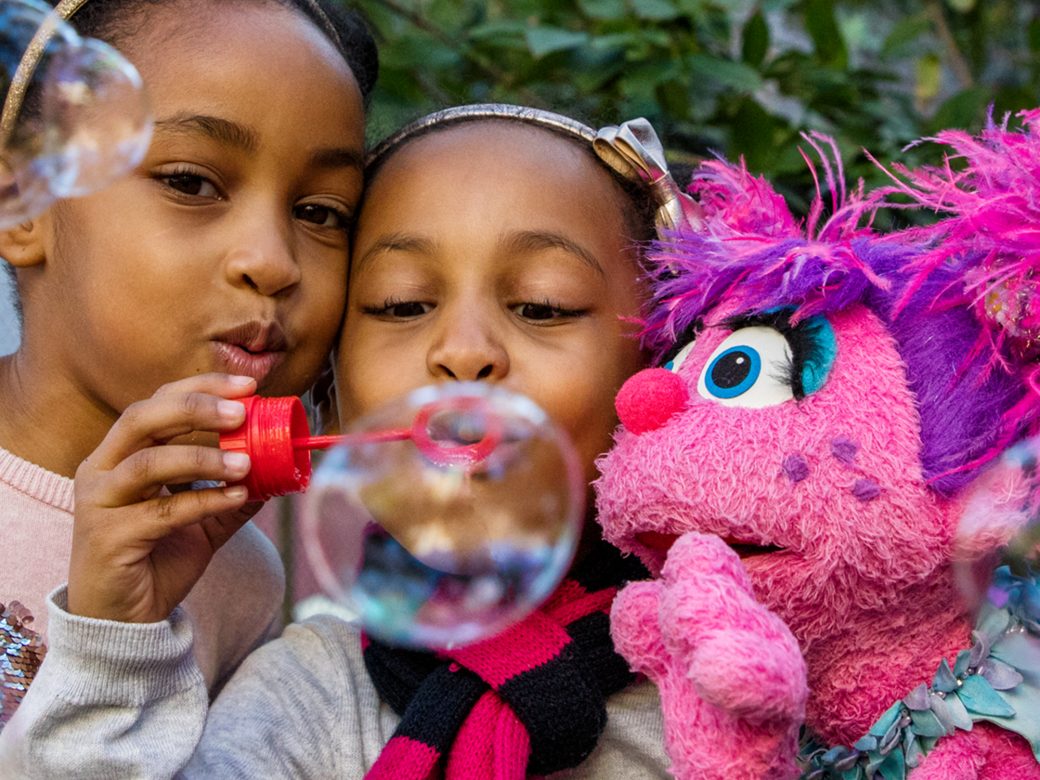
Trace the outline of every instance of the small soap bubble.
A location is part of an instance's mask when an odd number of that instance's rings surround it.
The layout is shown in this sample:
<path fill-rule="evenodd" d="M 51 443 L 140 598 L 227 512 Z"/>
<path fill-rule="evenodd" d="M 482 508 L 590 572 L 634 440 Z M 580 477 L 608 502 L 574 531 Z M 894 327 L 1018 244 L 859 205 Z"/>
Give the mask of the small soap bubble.
<path fill-rule="evenodd" d="M 138 71 L 117 51 L 103 42 L 81 36 L 38 0 L 0 0 L 0 85 L 4 99 L 0 138 L 0 229 L 10 227 L 45 210 L 56 199 L 88 194 L 103 188 L 133 168 L 145 156 L 153 125 L 146 96 Z"/>
<path fill-rule="evenodd" d="M 475 382 L 424 388 L 353 425 L 342 443 L 324 454 L 306 495 L 303 544 L 322 587 L 360 627 L 379 639 L 403 646 L 446 648 L 467 644 L 499 632 L 537 608 L 559 584 L 571 563 L 581 531 L 585 491 L 580 464 L 569 440 L 532 401 L 516 394 Z"/>
<path fill-rule="evenodd" d="M 1008 450 L 975 481 L 962 501 L 962 510 L 955 540 L 957 583 L 970 609 L 977 611 L 987 606 L 1003 608 L 1011 602 L 1025 623 L 1040 620 L 1040 604 L 1033 604 L 1036 588 L 1032 582 L 1040 573 L 1040 437 L 1023 441 Z"/>

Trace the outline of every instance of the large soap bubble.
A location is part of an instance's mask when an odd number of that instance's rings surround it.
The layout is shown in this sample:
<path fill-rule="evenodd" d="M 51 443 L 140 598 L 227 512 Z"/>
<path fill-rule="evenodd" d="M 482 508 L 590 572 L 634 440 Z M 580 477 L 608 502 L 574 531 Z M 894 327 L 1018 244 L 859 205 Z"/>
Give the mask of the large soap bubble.
<path fill-rule="evenodd" d="M 88 194 L 105 186 L 135 167 L 147 151 L 152 129 L 150 112 L 139 73 L 121 54 L 102 41 L 81 37 L 47 6 L 35 0 L 0 0 L 0 85 L 3 95 L 3 112 L 0 118 L 0 230 L 37 215 L 57 199 Z"/>
<path fill-rule="evenodd" d="M 970 608 L 979 611 L 989 607 L 1002 608 L 1010 605 L 1022 620 L 1033 623 L 1040 631 L 1040 590 L 1036 584 L 1040 569 L 1040 438 L 1032 438 L 1021 442 L 1007 451 L 977 479 L 965 497 L 956 539 L 958 584 Z"/>
<path fill-rule="evenodd" d="M 321 585 L 368 633 L 393 644 L 438 648 L 463 645 L 498 632 L 536 608 L 561 581 L 572 559 L 581 532 L 585 492 L 580 465 L 568 439 L 531 400 L 481 383 L 426 387 L 354 425 L 341 443 L 326 453 L 313 475 L 305 503 L 304 545 Z"/>

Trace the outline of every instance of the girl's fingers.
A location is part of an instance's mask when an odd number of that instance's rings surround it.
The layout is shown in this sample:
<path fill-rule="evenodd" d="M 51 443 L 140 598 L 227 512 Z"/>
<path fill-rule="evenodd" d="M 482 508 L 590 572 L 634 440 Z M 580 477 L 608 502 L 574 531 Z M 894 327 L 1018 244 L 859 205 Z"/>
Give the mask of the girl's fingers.
<path fill-rule="evenodd" d="M 203 375 L 162 388 L 153 397 L 130 405 L 111 428 L 102 442 L 86 462 L 89 467 L 105 471 L 110 470 L 137 450 L 195 431 L 218 431 L 232 430 L 242 424 L 245 418 L 245 408 L 241 402 L 233 399 L 248 394 L 256 385 L 251 378 L 245 385 L 224 375 Z M 205 386 L 206 390 L 184 388 L 189 382 L 197 386 Z M 169 390 L 176 385 L 177 391 Z"/>
<path fill-rule="evenodd" d="M 179 380 L 160 386 L 152 396 L 184 394 L 195 392 L 214 394 L 229 398 L 243 397 L 254 393 L 256 389 L 256 381 L 251 377 L 218 373 L 206 373 Z"/>
<path fill-rule="evenodd" d="M 215 550 L 255 513 L 246 509 L 247 491 L 243 487 L 216 488 L 186 491 L 171 495 L 159 496 L 141 504 L 138 508 L 144 519 L 138 528 L 139 538 L 143 541 L 157 542 L 179 529 L 204 522 L 204 529 Z"/>
<path fill-rule="evenodd" d="M 225 452 L 217 448 L 194 445 L 165 445 L 145 448 L 134 453 L 119 463 L 101 480 L 95 483 L 95 490 L 91 492 L 90 500 L 95 506 L 118 507 L 140 502 L 152 496 L 164 485 L 179 485 L 201 480 L 236 482 L 245 477 L 251 467 L 248 455 L 237 452 Z"/>

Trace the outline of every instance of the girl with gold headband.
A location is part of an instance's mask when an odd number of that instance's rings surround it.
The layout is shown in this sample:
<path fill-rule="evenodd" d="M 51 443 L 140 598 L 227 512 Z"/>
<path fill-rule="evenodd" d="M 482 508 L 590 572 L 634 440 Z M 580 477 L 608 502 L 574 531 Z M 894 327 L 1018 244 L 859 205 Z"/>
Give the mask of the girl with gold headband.
<path fill-rule="evenodd" d="M 389 648 L 330 615 L 294 624 L 247 659 L 210 707 L 191 652 L 191 624 L 182 611 L 150 610 L 144 626 L 121 611 L 95 607 L 111 602 L 104 550 L 88 549 L 70 575 L 67 605 L 60 591 L 53 605 L 52 626 L 61 626 L 50 656 L 64 670 L 61 679 L 43 672 L 22 708 L 31 715 L 21 751 L 0 758 L 19 769 L 57 777 L 72 770 L 106 776 L 359 778 L 405 780 L 554 776 L 582 778 L 667 778 L 657 690 L 631 674 L 609 639 L 609 606 L 619 585 L 646 572 L 600 540 L 594 517 L 588 517 L 586 539 L 564 584 L 531 616 L 501 634 L 468 646 L 436 653 Z M 351 419 L 423 385 L 459 381 L 488 381 L 529 396 L 570 434 L 591 484 L 616 423 L 613 401 L 616 390 L 644 362 L 635 331 L 643 295 L 639 245 L 653 236 L 653 224 L 697 217 L 666 174 L 653 131 L 642 120 L 599 132 L 549 112 L 495 105 L 451 108 L 420 120 L 381 145 L 370 157 L 365 201 L 356 224 L 345 321 L 335 359 L 336 404 L 341 419 Z M 164 603 L 162 582 L 151 581 L 152 603 Z M 161 542 L 141 531 L 138 539 L 159 549 Z M 77 517 L 90 526 L 98 517 Z"/>
<path fill-rule="evenodd" d="M 168 594 L 194 625 L 193 653 L 204 691 L 215 691 L 248 652 L 266 637 L 280 607 L 284 576 L 273 546 L 250 524 L 238 530 L 255 510 L 238 492 L 213 489 L 171 493 L 163 487 L 244 474 L 248 463 L 213 461 L 212 432 L 236 426 L 243 416 L 242 405 L 229 399 L 257 392 L 276 395 L 299 394 L 311 385 L 325 361 L 342 315 L 348 256 L 348 232 L 362 189 L 364 107 L 377 67 L 374 43 L 362 23 L 323 0 L 62 0 L 55 9 L 83 34 L 117 46 L 137 68 L 147 88 L 156 125 L 146 157 L 130 175 L 90 196 L 59 202 L 40 216 L 0 235 L 0 252 L 16 282 L 24 324 L 21 348 L 0 361 L 0 531 L 5 553 L 0 575 L 0 729 L 16 710 L 51 639 L 44 600 L 68 576 L 73 540 L 73 512 L 101 512 L 105 523 L 92 528 L 116 545 L 134 527 L 188 514 L 200 523 L 167 543 L 183 556 L 158 574 L 191 579 L 193 585 Z M 31 47 L 7 96 L 4 117 L 39 110 L 27 80 L 40 53 Z M 133 592 L 132 568 L 147 555 L 126 546 L 105 564 Z M 109 429 L 122 414 L 123 425 L 115 436 Z M 156 446 L 185 433 L 176 446 Z"/>

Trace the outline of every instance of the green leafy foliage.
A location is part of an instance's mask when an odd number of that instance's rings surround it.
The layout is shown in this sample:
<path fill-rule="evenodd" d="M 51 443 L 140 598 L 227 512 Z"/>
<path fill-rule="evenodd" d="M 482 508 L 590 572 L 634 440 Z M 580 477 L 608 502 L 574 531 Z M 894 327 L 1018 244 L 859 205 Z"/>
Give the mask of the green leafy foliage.
<path fill-rule="evenodd" d="M 996 117 L 1040 104 L 1040 5 L 1009 0 L 659 0 L 356 0 L 353 5 L 369 20 L 381 44 L 381 74 L 373 104 L 372 141 L 422 113 L 451 104 L 486 101 L 522 103 L 560 111 L 597 126 L 643 115 L 655 124 L 674 160 L 687 163 L 710 153 L 745 159 L 752 170 L 766 176 L 798 203 L 811 194 L 812 180 L 797 149 L 807 147 L 800 134 L 813 129 L 833 135 L 843 156 L 848 177 L 878 184 L 883 176 L 862 152 L 865 148 L 882 161 L 935 162 L 930 146 L 904 147 L 944 126 L 978 130 L 992 105 Z"/>

